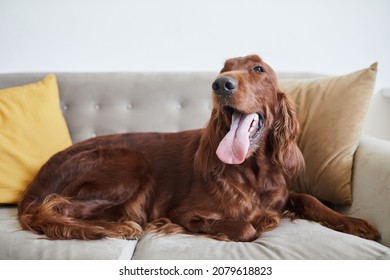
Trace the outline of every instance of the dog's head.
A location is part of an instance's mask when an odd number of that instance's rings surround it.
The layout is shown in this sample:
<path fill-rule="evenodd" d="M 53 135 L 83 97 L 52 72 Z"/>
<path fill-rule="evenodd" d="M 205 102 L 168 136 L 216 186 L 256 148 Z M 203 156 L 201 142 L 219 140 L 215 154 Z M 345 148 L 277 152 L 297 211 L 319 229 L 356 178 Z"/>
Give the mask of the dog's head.
<path fill-rule="evenodd" d="M 260 147 L 269 154 L 272 162 L 282 167 L 287 174 L 296 173 L 302 164 L 302 156 L 296 145 L 295 141 L 299 131 L 299 126 L 293 104 L 285 94 L 278 90 L 277 79 L 275 71 L 257 55 L 251 55 L 244 57 L 233 58 L 227 60 L 219 75 L 212 84 L 213 96 L 213 117 L 218 119 L 222 138 L 216 150 L 216 154 L 221 161 L 227 164 L 241 164 L 247 159 L 256 154 Z"/>

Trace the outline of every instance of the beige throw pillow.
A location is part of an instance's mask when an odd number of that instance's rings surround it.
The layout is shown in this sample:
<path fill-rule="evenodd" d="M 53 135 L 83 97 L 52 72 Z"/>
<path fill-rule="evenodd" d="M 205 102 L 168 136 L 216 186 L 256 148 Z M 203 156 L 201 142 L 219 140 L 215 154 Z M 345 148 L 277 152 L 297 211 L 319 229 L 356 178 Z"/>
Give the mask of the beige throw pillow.
<path fill-rule="evenodd" d="M 352 204 L 352 198 L 351 186 L 353 157 L 358 145 L 365 118 L 374 87 L 377 69 L 377 62 L 367 68 L 344 76 L 329 77 L 298 80 L 294 79 L 288 80 L 280 80 L 279 85 L 281 89 L 291 97 L 297 106 L 298 117 L 301 128 L 301 133 L 298 140 L 298 144 L 303 154 L 306 164 L 305 170 L 298 179 L 293 188 L 296 192 L 303 192 L 311 194 L 323 201 L 327 201 L 336 204 Z"/>

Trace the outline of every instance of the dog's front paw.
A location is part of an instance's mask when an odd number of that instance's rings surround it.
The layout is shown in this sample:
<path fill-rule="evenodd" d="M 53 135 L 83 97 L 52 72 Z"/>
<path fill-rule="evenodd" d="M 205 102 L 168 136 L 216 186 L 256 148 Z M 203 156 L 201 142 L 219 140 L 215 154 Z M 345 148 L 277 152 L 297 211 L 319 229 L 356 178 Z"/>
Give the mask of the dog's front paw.
<path fill-rule="evenodd" d="M 351 217 L 346 217 L 347 219 L 345 224 L 336 227 L 335 229 L 340 231 L 361 237 L 366 239 L 373 240 L 375 241 L 380 240 L 381 237 L 377 229 L 372 225 L 366 221 L 365 220 Z"/>

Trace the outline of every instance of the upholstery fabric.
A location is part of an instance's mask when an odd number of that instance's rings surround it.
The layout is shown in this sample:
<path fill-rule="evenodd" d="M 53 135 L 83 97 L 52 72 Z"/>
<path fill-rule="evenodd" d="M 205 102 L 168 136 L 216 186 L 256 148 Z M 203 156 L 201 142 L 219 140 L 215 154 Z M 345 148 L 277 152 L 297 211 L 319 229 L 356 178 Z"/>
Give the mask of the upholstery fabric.
<path fill-rule="evenodd" d="M 59 93 L 55 75 L 49 75 L 41 81 L 35 83 L 17 87 L 8 88 L 0 90 L 0 199 L 0 203 L 17 203 L 22 193 L 27 185 L 32 179 L 41 166 L 55 153 L 71 145 L 71 139 L 63 116 L 60 109 Z"/>
<path fill-rule="evenodd" d="M 65 74 L 59 75 L 59 85 L 62 96 L 62 109 L 67 120 L 72 137 L 75 142 L 99 135 L 128 132 L 146 132 L 150 131 L 173 132 L 190 129 L 203 128 L 210 114 L 211 108 L 211 84 L 215 75 L 201 74 L 196 74 L 196 78 L 190 73 L 176 74 L 178 73 L 120 73 L 96 74 L 92 73 L 79 76 L 72 74 Z"/>
<path fill-rule="evenodd" d="M 298 79 L 281 81 L 280 85 L 283 91 L 290 95 L 297 105 L 298 118 L 301 128 L 301 133 L 298 140 L 298 144 L 305 158 L 306 168 L 299 178 L 293 189 L 299 192 L 309 193 L 324 201 L 343 205 L 352 203 L 351 186 L 353 156 L 358 145 L 375 82 L 377 63 L 368 68 L 347 75 L 303 80 Z"/>
<path fill-rule="evenodd" d="M 305 259 L 355 259 L 390 259 L 390 249 L 376 242 L 367 240 L 354 236 L 331 230 L 316 223 L 303 220 L 296 220 L 292 222 L 287 219 L 283 219 L 280 226 L 271 231 L 265 232 L 256 240 L 252 242 L 225 242 L 186 235 L 179 235 L 164 237 L 159 236 L 149 233 L 145 235 L 140 239 L 133 257 L 133 259 L 224 259 L 292 259 L 296 260 Z"/>
<path fill-rule="evenodd" d="M 61 99 L 61 107 L 74 143 L 92 137 L 114 133 L 158 131 L 163 132 L 173 132 L 191 129 L 202 128 L 206 123 L 211 113 L 211 85 L 217 73 L 180 73 L 170 72 L 138 73 L 56 73 Z M 0 87 L 8 87 L 33 82 L 43 78 L 46 74 L 36 73 L 25 74 L 20 73 L 18 74 L 6 74 L 0 75 Z"/>
<path fill-rule="evenodd" d="M 80 260 L 105 259 L 129 259 L 132 257 L 137 241 L 133 240 L 126 240 L 110 238 L 99 240 L 86 241 L 78 240 L 59 240 L 55 241 L 44 239 L 44 236 L 34 234 L 31 232 L 21 230 L 21 228 L 17 220 L 17 207 L 9 207 L 1 206 L 0 211 L 0 259 L 19 259 L 28 260 L 32 259 L 53 260 L 63 260 L 67 259 Z"/>
<path fill-rule="evenodd" d="M 380 242 L 386 246 L 390 247 L 390 213 L 390 209 L 389 205 L 390 199 L 390 148 L 389 141 L 383 140 L 368 136 L 363 136 L 360 141 L 354 159 L 352 184 L 353 182 L 353 203 L 351 207 L 341 207 L 335 209 L 344 214 L 369 220 L 372 223 L 377 227 L 382 236 Z"/>
<path fill-rule="evenodd" d="M 149 233 L 142 236 L 140 240 L 124 240 L 111 238 L 91 241 L 73 240 L 60 240 L 54 241 L 42 239 L 42 236 L 21 230 L 16 218 L 17 212 L 16 207 L 0 207 L 0 259 L 77 259 L 81 260 L 104 259 L 148 259 L 152 260 L 175 259 L 390 259 L 390 249 L 378 243 L 328 229 L 316 223 L 303 220 L 297 220 L 293 222 L 287 219 L 283 219 L 281 225 L 274 230 L 266 232 L 253 242 L 226 242 L 205 238 L 186 235 L 159 236 Z"/>

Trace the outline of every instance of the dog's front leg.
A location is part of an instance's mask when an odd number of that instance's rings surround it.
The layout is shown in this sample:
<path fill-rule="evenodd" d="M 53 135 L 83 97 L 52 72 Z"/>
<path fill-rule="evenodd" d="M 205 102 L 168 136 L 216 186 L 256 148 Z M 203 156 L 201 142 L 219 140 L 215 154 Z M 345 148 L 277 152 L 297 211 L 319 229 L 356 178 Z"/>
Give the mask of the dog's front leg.
<path fill-rule="evenodd" d="M 347 216 L 340 214 L 324 205 L 315 197 L 307 194 L 299 193 L 290 193 L 287 209 L 288 210 L 296 214 L 297 217 L 317 222 L 332 229 L 361 237 L 372 240 L 376 240 L 380 239 L 380 235 L 376 228 L 365 220 Z"/>

